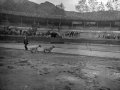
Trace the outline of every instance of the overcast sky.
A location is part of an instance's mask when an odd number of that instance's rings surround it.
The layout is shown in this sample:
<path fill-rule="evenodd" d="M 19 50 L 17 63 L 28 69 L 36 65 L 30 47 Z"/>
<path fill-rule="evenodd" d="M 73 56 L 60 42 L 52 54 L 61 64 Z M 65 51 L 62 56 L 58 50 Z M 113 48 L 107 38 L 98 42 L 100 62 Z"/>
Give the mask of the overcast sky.
<path fill-rule="evenodd" d="M 43 3 L 46 1 L 48 1 L 56 5 L 60 4 L 62 2 L 64 4 L 66 12 L 67 11 L 76 11 L 75 6 L 76 5 L 77 5 L 79 0 L 28 0 L 30 1 L 38 3 L 38 4 Z M 105 3 L 109 0 L 96 0 L 99 1 L 103 1 L 101 2 Z"/>

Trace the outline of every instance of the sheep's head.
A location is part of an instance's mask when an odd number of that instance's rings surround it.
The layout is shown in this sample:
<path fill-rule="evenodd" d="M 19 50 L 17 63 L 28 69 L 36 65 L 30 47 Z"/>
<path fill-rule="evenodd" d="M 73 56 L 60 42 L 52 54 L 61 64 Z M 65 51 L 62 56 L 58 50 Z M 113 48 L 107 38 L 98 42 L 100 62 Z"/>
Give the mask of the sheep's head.
<path fill-rule="evenodd" d="M 55 46 L 52 46 L 52 48 L 55 48 Z"/>
<path fill-rule="evenodd" d="M 40 47 L 41 47 L 41 45 L 37 46 Z"/>

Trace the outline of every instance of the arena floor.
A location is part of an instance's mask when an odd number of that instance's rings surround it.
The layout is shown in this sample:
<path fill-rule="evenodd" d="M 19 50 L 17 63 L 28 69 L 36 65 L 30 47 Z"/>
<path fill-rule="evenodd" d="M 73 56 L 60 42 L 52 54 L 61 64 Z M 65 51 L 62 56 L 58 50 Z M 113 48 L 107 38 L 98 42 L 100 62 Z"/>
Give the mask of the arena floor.
<path fill-rule="evenodd" d="M 21 43 L 0 43 L 0 90 L 120 90 L 120 51 L 119 46 L 103 45 L 90 45 L 80 44 L 82 45 L 75 44 L 41 44 L 42 46 L 43 47 L 38 50 L 41 52 L 37 53 L 32 53 L 29 51 L 25 51 L 24 49 L 24 45 Z M 48 53 L 46 54 L 42 52 L 42 48 L 51 46 L 54 45 L 56 48 L 53 49 L 52 53 Z M 29 49 L 39 44 L 40 43 L 30 43 L 28 47 L 29 47 Z"/>
<path fill-rule="evenodd" d="M 56 46 L 55 47 L 52 51 L 52 52 L 57 53 L 69 54 L 78 55 L 94 56 L 97 57 L 113 58 L 120 58 L 120 46 L 118 45 L 107 45 L 103 44 L 99 45 L 93 44 L 55 44 L 45 43 L 47 44 L 39 43 L 31 43 L 28 45 L 28 49 L 29 49 L 36 46 L 40 44 L 42 47 L 38 49 L 41 53 L 44 47 Z M 0 43 L 0 47 L 9 48 L 15 49 L 19 49 L 23 50 L 24 49 L 24 45 L 21 43 Z"/>

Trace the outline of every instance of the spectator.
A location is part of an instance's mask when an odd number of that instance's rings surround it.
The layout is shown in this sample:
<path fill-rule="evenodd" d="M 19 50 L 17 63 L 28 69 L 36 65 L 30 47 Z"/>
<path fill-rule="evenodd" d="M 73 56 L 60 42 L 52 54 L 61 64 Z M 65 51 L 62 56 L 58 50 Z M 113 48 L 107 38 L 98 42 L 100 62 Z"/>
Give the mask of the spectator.
<path fill-rule="evenodd" d="M 22 29 L 20 29 L 20 35 L 22 35 Z"/>
<path fill-rule="evenodd" d="M 28 39 L 27 38 L 26 36 L 23 43 L 24 43 L 25 50 L 28 50 L 27 46 L 29 43 Z"/>

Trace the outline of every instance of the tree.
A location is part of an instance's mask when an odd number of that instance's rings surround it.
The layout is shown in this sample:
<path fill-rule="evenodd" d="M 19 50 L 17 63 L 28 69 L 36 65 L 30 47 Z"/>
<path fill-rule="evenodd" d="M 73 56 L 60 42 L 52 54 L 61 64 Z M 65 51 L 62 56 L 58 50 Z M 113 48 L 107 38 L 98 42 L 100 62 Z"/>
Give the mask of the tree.
<path fill-rule="evenodd" d="M 115 10 L 120 11 L 120 0 L 108 0 L 106 4 L 102 3 L 103 2 L 98 2 L 98 0 L 79 0 L 78 3 L 79 4 L 75 6 L 76 10 L 83 13 L 85 12 L 89 12 L 100 11 L 111 10 Z"/>
<path fill-rule="evenodd" d="M 114 0 L 114 9 L 120 11 L 120 0 Z"/>
<path fill-rule="evenodd" d="M 83 13 L 84 12 L 90 12 L 97 11 L 97 7 L 98 3 L 97 0 L 79 0 L 78 3 L 79 4 L 75 6 L 76 10 L 78 10 L 78 11 Z"/>
<path fill-rule="evenodd" d="M 78 10 L 78 11 L 83 13 L 84 12 L 89 12 L 89 7 L 86 5 L 76 5 L 76 10 Z"/>
<path fill-rule="evenodd" d="M 32 29 L 31 33 L 34 34 L 36 33 L 37 29 L 37 23 L 34 21 L 32 25 Z"/>
<path fill-rule="evenodd" d="M 120 0 L 109 0 L 106 5 L 107 9 L 110 10 L 115 10 L 120 11 Z"/>
<path fill-rule="evenodd" d="M 113 5 L 113 1 L 109 0 L 106 5 L 107 9 L 110 10 L 114 10 Z"/>
<path fill-rule="evenodd" d="M 87 1 L 85 0 L 80 0 L 79 2 L 78 0 L 78 5 L 75 6 L 76 10 L 77 10 L 82 13 L 85 12 L 89 12 L 89 8 L 87 4 Z"/>
<path fill-rule="evenodd" d="M 98 4 L 97 11 L 105 11 L 105 7 L 103 3 L 102 2 Z"/>
<path fill-rule="evenodd" d="M 55 6 L 63 10 L 65 9 L 64 4 L 62 2 L 58 5 Z"/>
<path fill-rule="evenodd" d="M 92 12 L 97 11 L 97 7 L 98 3 L 97 0 L 88 0 L 88 5 L 90 10 L 88 10 Z"/>
<path fill-rule="evenodd" d="M 63 3 L 59 3 L 61 4 L 55 6 L 53 9 L 51 14 L 54 15 L 65 15 L 65 10 L 64 12 L 65 7 L 64 7 Z"/>

